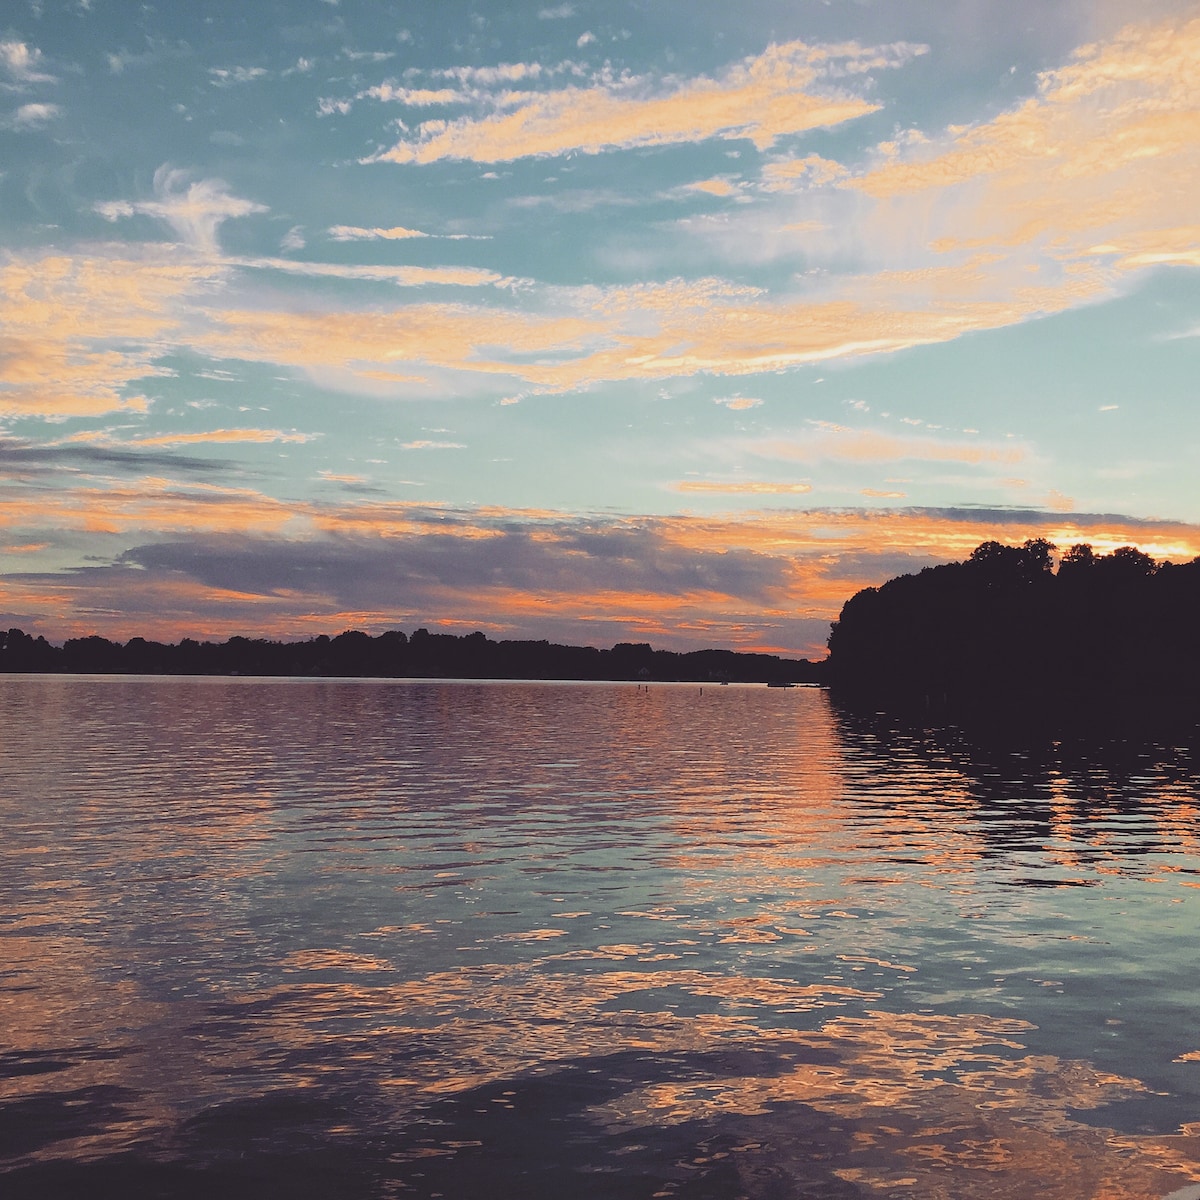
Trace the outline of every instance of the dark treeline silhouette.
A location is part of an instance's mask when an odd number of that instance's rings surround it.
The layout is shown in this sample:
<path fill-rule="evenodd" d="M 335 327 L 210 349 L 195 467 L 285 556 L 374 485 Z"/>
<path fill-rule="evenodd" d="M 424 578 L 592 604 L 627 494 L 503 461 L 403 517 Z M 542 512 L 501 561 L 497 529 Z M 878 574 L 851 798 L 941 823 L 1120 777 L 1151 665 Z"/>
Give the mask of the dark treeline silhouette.
<path fill-rule="evenodd" d="M 1040 538 L 1012 547 L 991 540 L 980 545 L 966 561 L 937 566 L 859 592 L 845 604 L 830 636 L 829 681 L 835 694 L 854 700 L 938 708 L 1018 706 L 1036 711 L 1066 703 L 1091 711 L 1105 704 L 1183 705 L 1192 710 L 1200 699 L 1200 558 L 1184 564 L 1160 563 L 1131 545 L 1100 556 L 1084 543 L 1069 548 L 1054 571 L 1054 545 Z"/>
<path fill-rule="evenodd" d="M 235 636 L 222 644 L 185 639 L 174 645 L 134 638 L 123 644 L 97 636 L 69 639 L 60 647 L 16 629 L 0 632 L 0 672 L 362 677 L 692 681 L 779 683 L 817 682 L 823 665 L 776 656 L 714 649 L 683 653 L 654 649 L 648 644 L 619 643 L 608 650 L 535 641 L 492 641 L 479 631 L 462 637 L 418 629 L 410 636 L 395 630 L 373 637 L 357 630 L 293 643 Z"/>

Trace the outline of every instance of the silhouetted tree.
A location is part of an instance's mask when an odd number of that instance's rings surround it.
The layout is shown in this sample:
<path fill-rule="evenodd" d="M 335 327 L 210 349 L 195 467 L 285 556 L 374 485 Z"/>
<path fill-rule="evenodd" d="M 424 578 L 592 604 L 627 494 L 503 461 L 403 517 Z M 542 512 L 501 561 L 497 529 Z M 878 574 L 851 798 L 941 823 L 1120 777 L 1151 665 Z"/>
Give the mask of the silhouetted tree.
<path fill-rule="evenodd" d="M 829 669 L 832 686 L 848 693 L 941 703 L 993 701 L 1005 705 L 1069 696 L 1078 703 L 1123 693 L 1200 697 L 1200 636 L 1194 614 L 1200 609 L 1200 560 L 1179 567 L 1158 563 L 1132 545 L 1098 556 L 1087 543 L 1070 547 L 1053 573 L 1053 543 L 1033 538 L 1017 548 L 988 540 L 965 560 L 898 578 L 850 597 L 831 631 Z"/>
<path fill-rule="evenodd" d="M 1062 557 L 1059 564 L 1058 573 L 1060 579 L 1081 575 L 1093 568 L 1096 561 L 1096 556 L 1091 545 L 1086 543 L 1074 544 Z"/>

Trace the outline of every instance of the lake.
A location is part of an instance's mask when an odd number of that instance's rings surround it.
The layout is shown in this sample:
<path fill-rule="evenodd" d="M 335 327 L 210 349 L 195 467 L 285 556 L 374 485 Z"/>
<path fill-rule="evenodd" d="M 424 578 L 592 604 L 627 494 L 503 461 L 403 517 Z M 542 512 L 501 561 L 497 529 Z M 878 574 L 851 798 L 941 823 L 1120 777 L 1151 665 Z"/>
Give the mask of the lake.
<path fill-rule="evenodd" d="M 825 691 L 744 686 L 0 676 L 0 1195 L 628 1198 L 916 1198 L 940 1200 L 1134 1200 L 1200 1196 L 1200 793 L 1196 735 L 987 739 L 838 711 Z"/>

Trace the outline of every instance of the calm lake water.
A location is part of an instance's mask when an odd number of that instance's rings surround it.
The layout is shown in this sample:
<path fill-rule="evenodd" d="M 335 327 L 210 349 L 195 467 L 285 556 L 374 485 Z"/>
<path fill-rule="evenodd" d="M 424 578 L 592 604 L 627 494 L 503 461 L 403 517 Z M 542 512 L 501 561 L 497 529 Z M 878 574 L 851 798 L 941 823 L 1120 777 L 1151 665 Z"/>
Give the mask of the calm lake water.
<path fill-rule="evenodd" d="M 0 677 L 0 1195 L 68 1195 L 635 1198 L 919 1197 L 940 1200 L 1139 1200 L 1193 1190 L 1200 1179 L 1200 798 L 1194 733 L 1163 740 L 981 742 L 839 713 L 821 690 L 672 685 Z"/>

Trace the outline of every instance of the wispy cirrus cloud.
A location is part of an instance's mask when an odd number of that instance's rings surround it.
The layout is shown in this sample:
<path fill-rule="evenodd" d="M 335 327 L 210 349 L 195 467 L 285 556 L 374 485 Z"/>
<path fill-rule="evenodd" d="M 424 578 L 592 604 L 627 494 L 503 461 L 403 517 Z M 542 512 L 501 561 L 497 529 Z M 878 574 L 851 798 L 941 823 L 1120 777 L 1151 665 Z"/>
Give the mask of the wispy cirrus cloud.
<path fill-rule="evenodd" d="M 334 225 L 327 230 L 330 238 L 335 241 L 371 241 L 382 240 L 389 241 L 433 238 L 443 240 L 489 240 L 486 235 L 476 235 L 460 233 L 436 234 L 400 226 L 386 227 L 365 227 L 342 225 Z"/>
<path fill-rule="evenodd" d="M 209 68 L 210 82 L 219 87 L 228 87 L 251 82 L 269 75 L 267 69 L 258 67 L 235 66 L 231 68 Z"/>
<path fill-rule="evenodd" d="M 163 372 L 158 359 L 183 338 L 186 301 L 224 276 L 221 267 L 168 247 L 98 248 L 72 255 L 52 251 L 10 256 L 0 262 L 0 362 L 0 415 L 49 417 L 92 416 L 121 409 L 145 410 L 149 400 L 135 388 L 140 381 Z"/>
<path fill-rule="evenodd" d="M 784 483 L 761 481 L 733 481 L 683 480 L 672 485 L 673 490 L 682 493 L 693 493 L 717 495 L 801 495 L 812 492 L 812 485 L 805 483 Z"/>
<path fill-rule="evenodd" d="M 940 135 L 909 135 L 882 147 L 878 162 L 840 183 L 879 202 L 881 228 L 895 236 L 923 221 L 935 253 L 1038 253 L 1045 263 L 1062 266 L 1082 261 L 1108 265 L 1119 271 L 1173 263 L 1200 266 L 1200 227 L 1191 198 L 1200 183 L 1200 18 L 1128 26 L 1106 42 L 1081 47 L 1064 67 L 1042 73 L 1034 96 L 989 121 L 951 129 Z"/>
<path fill-rule="evenodd" d="M 328 234 L 334 241 L 378 240 L 399 240 L 430 237 L 429 233 L 400 226 L 394 226 L 389 228 L 375 227 L 370 228 L 342 225 L 329 227 Z"/>
<path fill-rule="evenodd" d="M 470 267 L 445 267 L 399 266 L 331 263 L 269 257 L 257 258 L 229 257 L 222 260 L 227 266 L 260 271 L 277 272 L 289 275 L 391 283 L 403 287 L 416 287 L 435 285 L 462 287 L 510 286 L 518 281 L 487 269 Z"/>
<path fill-rule="evenodd" d="M 1012 465 L 1025 459 L 1028 453 L 1024 446 L 970 441 L 953 441 L 936 438 L 895 435 L 872 429 L 855 429 L 815 421 L 810 432 L 796 437 L 752 439 L 744 443 L 749 452 L 761 458 L 810 464 L 825 462 L 875 463 L 912 461 Z"/>
<path fill-rule="evenodd" d="M 768 47 L 762 54 L 737 62 L 717 76 L 677 80 L 598 77 L 587 87 L 571 86 L 554 90 L 508 90 L 495 98 L 491 112 L 454 119 L 421 122 L 414 137 L 404 139 L 369 160 L 402 163 L 423 163 L 459 158 L 487 164 L 574 152 L 594 154 L 610 149 L 676 144 L 711 139 L 748 139 L 763 150 L 783 137 L 826 126 L 834 126 L 875 111 L 878 105 L 850 92 L 830 86 L 827 80 L 900 65 L 927 49 L 907 42 L 877 49 L 855 45 L 819 46 L 791 42 Z M 525 67 L 508 82 L 531 78 L 540 73 Z"/>
<path fill-rule="evenodd" d="M 143 436 L 132 439 L 131 445 L 139 447 L 148 446 L 167 446 L 210 443 L 217 444 L 250 443 L 254 444 L 273 443 L 303 443 L 313 440 L 317 435 L 285 431 L 248 428 L 223 428 L 214 430 L 185 432 L 152 436 Z"/>
<path fill-rule="evenodd" d="M 900 287 L 879 278 L 854 280 L 839 286 L 864 292 L 861 300 L 778 299 L 714 280 L 608 289 L 552 289 L 543 293 L 539 304 L 519 309 L 456 304 L 414 304 L 387 311 L 326 311 L 213 310 L 214 325 L 202 335 L 205 352 L 311 369 L 379 370 L 397 362 L 514 379 L 547 391 L 566 392 L 602 381 L 653 380 L 700 375 L 747 376 L 840 358 L 886 353 L 949 341 L 965 334 L 1068 308 L 1082 299 L 1104 294 L 1104 277 L 1076 274 L 1064 283 L 1023 287 L 1013 295 L 972 295 L 982 289 L 973 269 L 943 270 L 926 290 L 910 277 Z"/>
<path fill-rule="evenodd" d="M 220 225 L 228 220 L 268 211 L 266 206 L 231 194 L 225 182 L 215 179 L 191 180 L 189 173 L 164 164 L 155 171 L 153 182 L 155 199 L 136 201 L 119 200 L 98 202 L 93 208 L 99 215 L 112 222 L 138 215 L 151 216 L 166 223 L 187 246 L 201 253 L 215 255 L 219 250 L 217 235 Z"/>
<path fill-rule="evenodd" d="M 472 98 L 469 92 L 456 88 L 415 88 L 389 83 L 384 83 L 365 90 L 357 95 L 356 99 L 368 98 L 387 103 L 397 103 L 416 108 L 453 105 L 457 105 L 469 102 Z"/>
<path fill-rule="evenodd" d="M 58 477 L 77 475 L 145 474 L 151 471 L 165 471 L 186 475 L 197 473 L 212 474 L 226 469 L 229 465 L 221 461 L 150 452 L 141 447 L 152 443 L 131 446 L 114 444 L 104 439 L 88 441 L 72 438 L 64 442 L 39 443 L 24 439 L 0 437 L 0 469 L 7 480 Z"/>

